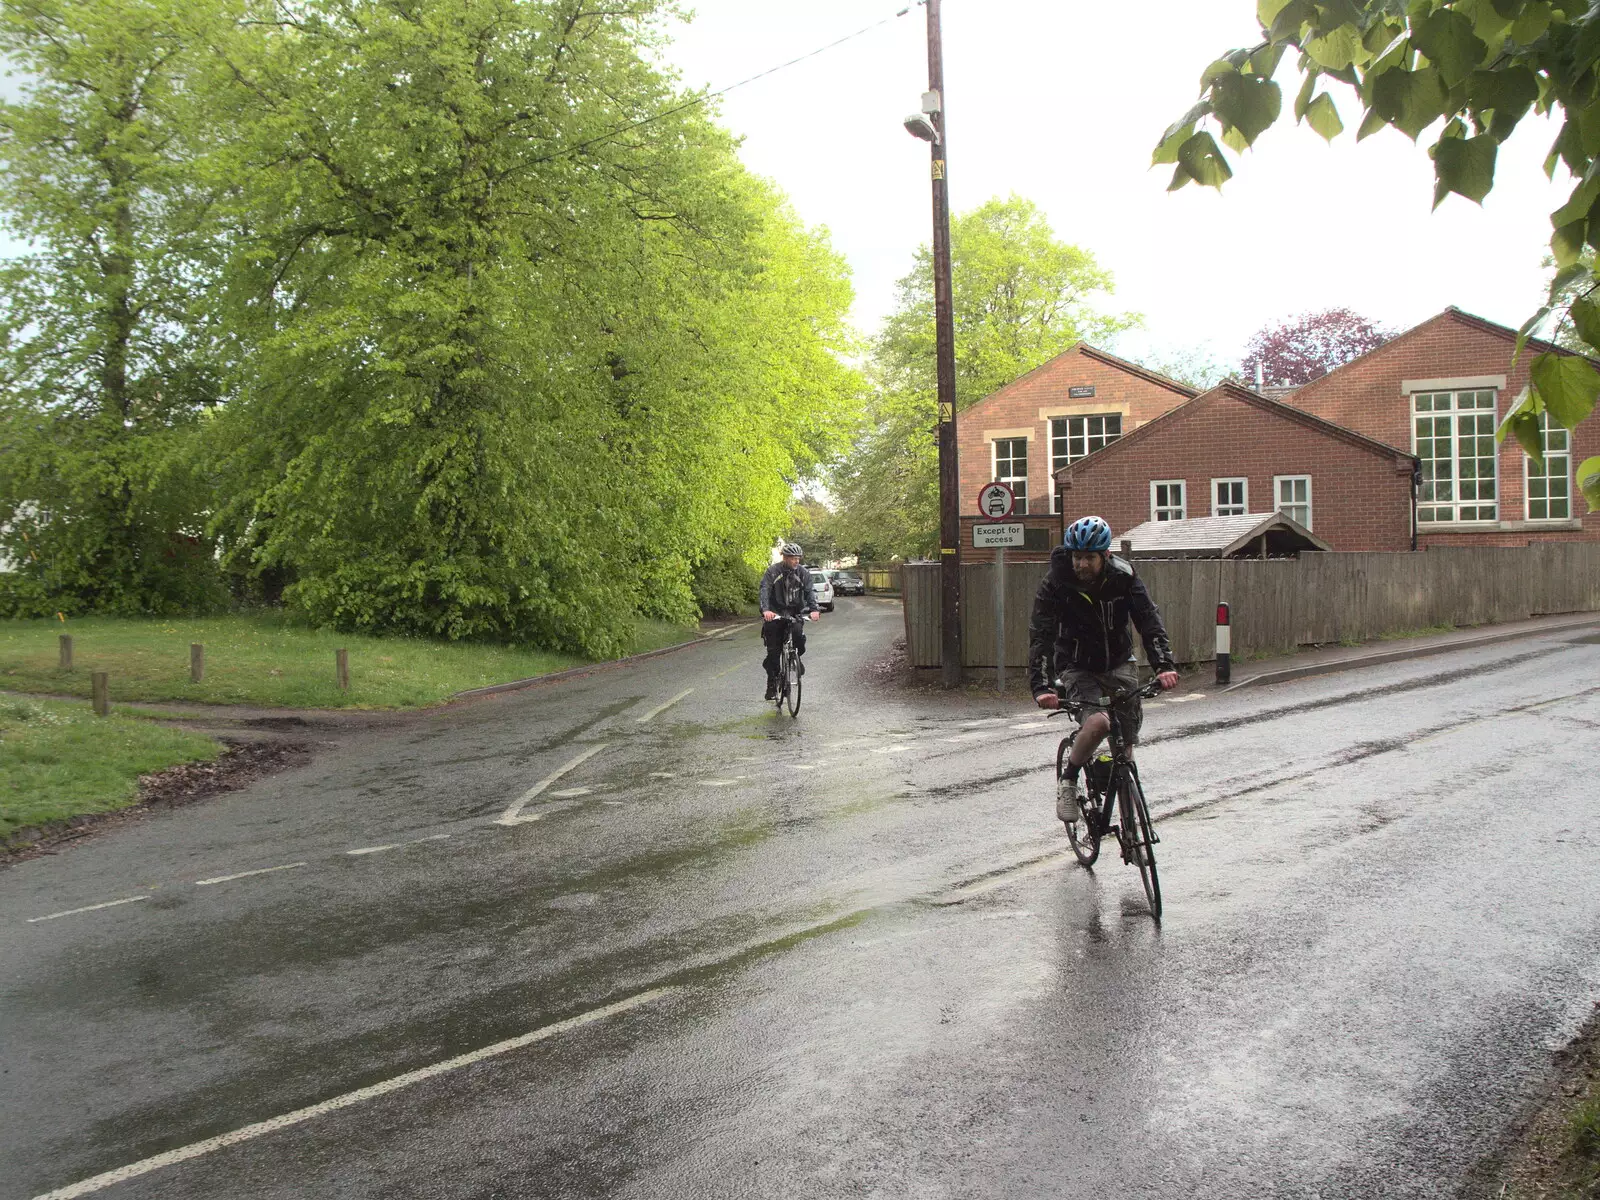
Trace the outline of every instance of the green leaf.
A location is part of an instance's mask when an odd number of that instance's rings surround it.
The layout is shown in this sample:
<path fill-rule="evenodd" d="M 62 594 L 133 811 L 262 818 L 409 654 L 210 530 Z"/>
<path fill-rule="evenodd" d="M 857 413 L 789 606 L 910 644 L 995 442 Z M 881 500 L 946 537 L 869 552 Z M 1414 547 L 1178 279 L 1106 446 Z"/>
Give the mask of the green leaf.
<path fill-rule="evenodd" d="M 1472 20 L 1452 9 L 1441 8 L 1413 27 L 1411 37 L 1413 45 L 1423 53 L 1438 70 L 1447 87 L 1453 87 L 1467 78 L 1483 61 L 1487 53 L 1487 45 L 1474 32 Z"/>
<path fill-rule="evenodd" d="M 1580 220 L 1557 228 L 1552 235 L 1550 242 L 1553 257 L 1558 267 L 1564 268 L 1578 264 L 1585 243 L 1588 221 Z"/>
<path fill-rule="evenodd" d="M 1242 153 L 1250 148 L 1250 144 L 1240 129 L 1232 125 L 1226 125 L 1223 130 L 1221 138 L 1223 145 L 1237 153 Z"/>
<path fill-rule="evenodd" d="M 1507 415 L 1495 432 L 1497 443 L 1503 443 L 1508 435 L 1512 435 L 1529 456 L 1542 464 L 1543 460 L 1543 444 L 1541 415 L 1545 411 L 1536 393 L 1530 389 Z"/>
<path fill-rule="evenodd" d="M 1309 40 L 1304 47 L 1306 53 L 1323 69 L 1338 70 L 1347 68 L 1356 63 L 1365 61 L 1370 57 L 1363 44 L 1358 30 L 1351 25 L 1341 25 Z"/>
<path fill-rule="evenodd" d="M 1274 42 L 1291 41 L 1298 42 L 1305 24 L 1316 19 L 1317 14 L 1314 4 L 1309 0 L 1291 0 L 1276 15 L 1270 25 L 1264 25 L 1269 38 Z"/>
<path fill-rule="evenodd" d="M 1228 59 L 1224 58 L 1213 62 L 1202 73 L 1200 81 L 1200 89 L 1202 93 L 1213 86 L 1217 81 L 1227 76 L 1234 76 L 1238 75 L 1238 70 Z"/>
<path fill-rule="evenodd" d="M 1153 155 L 1152 165 L 1177 162 L 1177 153 L 1182 144 L 1193 134 L 1195 123 L 1212 112 L 1210 101 L 1202 100 L 1164 131 Z"/>
<path fill-rule="evenodd" d="M 1576 471 L 1577 484 L 1585 498 L 1590 512 L 1600 511 L 1600 456 L 1593 456 L 1580 463 Z"/>
<path fill-rule="evenodd" d="M 1358 130 L 1357 137 L 1358 142 L 1387 126 L 1387 121 L 1376 110 L 1368 110 Z"/>
<path fill-rule="evenodd" d="M 1394 68 L 1371 80 L 1372 109 L 1415 141 L 1423 130 L 1446 111 L 1447 94 L 1436 68 L 1428 67 L 1414 70 Z"/>
<path fill-rule="evenodd" d="M 1546 33 L 1551 23 L 1551 12 L 1549 4 L 1536 1 L 1528 4 L 1513 23 L 1509 35 L 1510 39 L 1517 44 L 1525 46 L 1531 44 Z"/>
<path fill-rule="evenodd" d="M 1215 114 L 1227 124 L 1239 130 L 1247 144 L 1252 144 L 1260 134 L 1278 118 L 1281 110 L 1281 88 L 1272 80 L 1254 75 L 1230 74 L 1217 79 L 1212 88 L 1212 103 Z"/>
<path fill-rule="evenodd" d="M 1582 182 L 1575 186 L 1566 204 L 1551 214 L 1551 224 L 1557 228 L 1587 219 L 1595 200 L 1600 197 L 1600 178 Z"/>
<path fill-rule="evenodd" d="M 1530 368 L 1532 385 L 1550 416 L 1567 429 L 1573 429 L 1593 411 L 1596 397 L 1600 395 L 1600 373 L 1582 356 L 1545 352 L 1534 358 Z"/>
<path fill-rule="evenodd" d="M 1305 75 L 1303 83 L 1294 103 L 1294 112 L 1297 123 L 1304 119 L 1308 107 L 1312 99 L 1321 72 L 1310 70 Z"/>
<path fill-rule="evenodd" d="M 1480 204 L 1493 185 L 1498 142 L 1487 134 L 1471 138 L 1443 137 L 1432 149 L 1437 181 L 1434 203 L 1435 209 L 1449 193 L 1454 192 Z"/>
<path fill-rule="evenodd" d="M 1507 138 L 1538 97 L 1538 81 L 1533 72 L 1521 64 L 1490 70 L 1477 70 L 1469 77 L 1467 88 L 1469 108 L 1482 119 L 1483 114 L 1493 114 L 1489 132 L 1501 142 Z"/>
<path fill-rule="evenodd" d="M 1547 303 L 1537 310 L 1534 315 L 1527 319 L 1518 331 L 1510 366 L 1514 368 L 1534 330 L 1538 328 L 1554 309 L 1554 303 Z"/>
<path fill-rule="evenodd" d="M 1244 66 L 1249 72 L 1269 79 L 1274 76 L 1287 49 L 1287 43 L 1281 42 L 1269 43 L 1257 48 Z"/>
<path fill-rule="evenodd" d="M 1209 133 L 1200 132 L 1188 139 L 1180 148 L 1178 154 L 1178 168 L 1198 184 L 1219 188 L 1232 176 L 1232 171 Z"/>
<path fill-rule="evenodd" d="M 1329 142 L 1342 131 L 1344 127 L 1335 105 L 1330 95 L 1325 92 L 1318 95 L 1307 108 L 1306 117 L 1312 129 Z"/>
<path fill-rule="evenodd" d="M 1549 291 L 1549 302 L 1554 306 L 1567 291 L 1588 286 L 1594 279 L 1593 271 L 1589 263 L 1577 262 L 1560 268 L 1551 280 Z"/>
<path fill-rule="evenodd" d="M 1258 22 L 1263 29 L 1270 29 L 1278 15 L 1290 4 L 1293 0 L 1257 0 L 1256 10 Z"/>
<path fill-rule="evenodd" d="M 1600 349 L 1600 298 L 1592 295 L 1579 298 L 1571 305 L 1570 313 L 1577 335 L 1591 348 Z"/>

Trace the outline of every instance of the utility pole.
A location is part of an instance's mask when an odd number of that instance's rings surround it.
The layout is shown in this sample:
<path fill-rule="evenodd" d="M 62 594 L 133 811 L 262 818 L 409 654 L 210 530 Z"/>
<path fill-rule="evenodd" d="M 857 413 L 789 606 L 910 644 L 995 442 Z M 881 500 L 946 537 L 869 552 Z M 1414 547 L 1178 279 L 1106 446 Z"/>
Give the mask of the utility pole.
<path fill-rule="evenodd" d="M 960 623 L 961 570 L 953 313 L 947 171 L 948 148 L 946 128 L 939 0 L 926 0 L 930 94 L 924 98 L 924 109 L 938 136 L 930 141 L 933 221 L 933 277 L 935 302 L 940 518 L 942 664 L 945 687 L 958 687 L 962 677 L 962 643 Z"/>

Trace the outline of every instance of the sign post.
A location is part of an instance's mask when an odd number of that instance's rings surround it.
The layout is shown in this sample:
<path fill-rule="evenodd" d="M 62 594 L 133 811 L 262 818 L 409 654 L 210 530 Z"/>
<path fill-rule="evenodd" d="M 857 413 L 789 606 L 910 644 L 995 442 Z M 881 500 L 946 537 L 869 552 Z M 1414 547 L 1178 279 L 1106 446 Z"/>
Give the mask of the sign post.
<path fill-rule="evenodd" d="M 996 641 L 996 691 L 1003 694 L 1005 689 L 1005 674 L 1006 546 L 1024 545 L 1024 525 L 1020 523 L 1001 523 L 1013 513 L 1015 496 L 1008 484 L 996 481 L 985 486 L 979 493 L 978 509 L 991 522 L 974 525 L 974 547 L 992 547 L 995 551 L 995 585 L 994 594 Z"/>

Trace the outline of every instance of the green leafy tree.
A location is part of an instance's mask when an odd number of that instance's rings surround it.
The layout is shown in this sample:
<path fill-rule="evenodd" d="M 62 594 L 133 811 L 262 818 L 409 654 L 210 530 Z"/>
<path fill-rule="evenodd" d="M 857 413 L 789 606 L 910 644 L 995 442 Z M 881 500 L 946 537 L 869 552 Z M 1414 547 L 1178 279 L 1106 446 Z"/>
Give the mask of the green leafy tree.
<path fill-rule="evenodd" d="M 1563 165 L 1575 181 L 1567 202 L 1552 214 L 1551 250 L 1557 269 L 1548 302 L 1526 322 L 1516 349 L 1561 306 L 1584 347 L 1600 349 L 1600 288 L 1586 249 L 1600 243 L 1600 140 L 1591 135 L 1600 124 L 1600 8 L 1581 0 L 1257 0 L 1262 40 L 1217 59 L 1202 72 L 1200 101 L 1161 135 L 1153 161 L 1173 165 L 1172 189 L 1194 182 L 1220 188 L 1233 172 L 1216 138 L 1237 152 L 1246 148 L 1281 116 L 1284 95 L 1273 77 L 1286 53 L 1295 51 L 1302 84 L 1291 106 L 1295 117 L 1329 140 L 1344 130 L 1330 88 L 1348 88 L 1363 112 L 1357 140 L 1390 125 L 1414 140 L 1443 120 L 1429 153 L 1435 168 L 1435 207 L 1453 192 L 1480 203 L 1493 186 L 1498 149 L 1530 111 L 1553 116 L 1560 128 L 1544 167 L 1550 176 Z M 1600 375 L 1589 360 L 1546 350 L 1533 358 L 1529 395 L 1506 418 L 1498 435 L 1514 435 L 1531 456 L 1540 457 L 1542 414 L 1571 430 L 1592 412 L 1600 392 Z M 1579 464 L 1577 477 L 1592 510 L 1600 507 L 1600 456 Z"/>
<path fill-rule="evenodd" d="M 0 4 L 0 49 L 14 69 L 21 97 L 0 105 L 0 220 L 29 250 L 0 269 L 0 552 L 15 568 L 0 578 L 0 614 L 18 615 L 97 609 L 123 613 L 168 612 L 207 607 L 224 599 L 204 525 L 209 486 L 189 452 L 200 415 L 219 400 L 217 328 L 199 301 L 216 282 L 222 258 L 215 190 L 198 166 L 210 151 L 202 112 L 213 85 L 208 64 L 190 51 L 214 14 L 179 0 L 34 0 Z"/>
<path fill-rule="evenodd" d="M 1087 251 L 1058 239 L 1034 203 L 1014 195 L 992 200 L 953 219 L 951 228 L 953 316 L 958 407 L 968 406 L 1080 341 L 1105 342 L 1138 323 L 1136 315 L 1105 312 L 1102 306 L 1114 289 L 1112 277 Z M 835 490 L 840 499 L 839 545 L 869 558 L 931 553 L 938 546 L 935 338 L 931 249 L 919 249 L 911 273 L 900 281 L 898 304 L 872 346 L 870 372 L 874 387 L 862 433 L 834 475 Z"/>
<path fill-rule="evenodd" d="M 284 571 L 294 578 L 285 598 L 323 624 L 441 636 L 520 639 L 602 653 L 625 646 L 635 612 L 693 616 L 692 567 L 734 554 L 752 557 L 785 526 L 793 481 L 834 451 L 860 397 L 854 374 L 841 364 L 850 289 L 838 256 L 738 164 L 731 139 L 678 97 L 650 59 L 657 5 L 643 0 L 592 8 L 570 0 L 313 0 L 279 12 L 279 25 L 249 26 L 220 51 L 238 80 L 248 251 L 235 261 L 229 311 L 250 345 L 238 394 L 214 429 L 229 497 L 216 516 L 231 562 L 247 572 Z"/>

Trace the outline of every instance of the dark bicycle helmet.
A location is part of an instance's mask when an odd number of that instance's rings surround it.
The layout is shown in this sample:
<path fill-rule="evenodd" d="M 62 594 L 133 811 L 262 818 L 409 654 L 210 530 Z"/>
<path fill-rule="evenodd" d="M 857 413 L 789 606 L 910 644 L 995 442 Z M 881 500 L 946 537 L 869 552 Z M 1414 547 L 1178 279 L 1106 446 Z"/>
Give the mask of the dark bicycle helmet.
<path fill-rule="evenodd" d="M 798 544 L 791 542 L 783 542 L 779 549 L 781 555 L 786 556 L 803 557 L 803 553 L 802 549 Z"/>
<path fill-rule="evenodd" d="M 1107 522 L 1098 516 L 1088 516 L 1078 520 L 1069 526 L 1064 534 L 1063 545 L 1070 550 L 1079 551 L 1109 551 L 1112 539 L 1112 531 Z"/>

